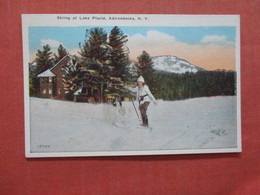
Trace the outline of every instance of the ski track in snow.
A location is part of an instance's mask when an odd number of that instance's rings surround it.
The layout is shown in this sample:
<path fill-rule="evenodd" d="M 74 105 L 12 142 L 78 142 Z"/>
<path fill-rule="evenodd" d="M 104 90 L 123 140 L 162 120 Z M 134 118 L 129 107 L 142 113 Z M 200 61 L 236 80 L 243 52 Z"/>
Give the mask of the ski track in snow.
<path fill-rule="evenodd" d="M 197 98 L 179 101 L 158 101 L 158 105 L 150 104 L 148 108 L 148 113 L 149 123 L 151 128 L 147 128 L 139 126 L 139 121 L 131 102 L 123 102 L 123 107 L 121 108 L 106 104 L 98 104 L 78 103 L 36 98 L 30 98 L 30 124 L 31 148 L 32 152 L 42 152 L 105 151 L 149 150 L 189 149 L 195 149 L 230 148 L 236 147 L 237 136 L 236 133 L 236 96 L 224 96 L 226 97 Z M 45 148 L 39 147 L 39 145 L 47 145 L 50 147 Z"/>

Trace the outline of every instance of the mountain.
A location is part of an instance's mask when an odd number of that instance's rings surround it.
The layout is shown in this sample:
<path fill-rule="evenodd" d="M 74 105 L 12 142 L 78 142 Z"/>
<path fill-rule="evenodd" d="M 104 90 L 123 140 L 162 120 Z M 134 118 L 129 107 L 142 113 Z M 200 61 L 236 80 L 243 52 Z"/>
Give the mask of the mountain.
<path fill-rule="evenodd" d="M 183 59 L 181 59 L 175 56 L 156 56 L 151 58 L 154 65 L 154 69 L 159 71 L 163 71 L 168 72 L 180 74 L 188 72 L 192 72 L 195 73 L 199 71 L 205 71 L 204 69 L 192 64 L 189 62 Z"/>

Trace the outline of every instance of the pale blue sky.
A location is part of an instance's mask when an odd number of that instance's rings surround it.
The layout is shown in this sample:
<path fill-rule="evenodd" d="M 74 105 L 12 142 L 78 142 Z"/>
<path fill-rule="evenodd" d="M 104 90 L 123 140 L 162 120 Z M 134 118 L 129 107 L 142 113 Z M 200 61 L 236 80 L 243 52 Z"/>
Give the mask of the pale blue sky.
<path fill-rule="evenodd" d="M 235 27 L 226 27 L 222 26 L 216 27 L 160 27 L 126 26 L 122 26 L 118 28 L 120 28 L 123 32 L 131 37 L 136 34 L 140 34 L 146 36 L 148 31 L 156 31 L 164 33 L 175 37 L 177 41 L 184 42 L 190 44 L 199 44 L 202 39 L 206 36 L 213 36 L 211 35 L 220 36 L 225 36 L 227 41 L 234 42 L 236 34 Z M 35 50 L 42 49 L 41 40 L 55 40 L 63 44 L 64 47 L 67 47 L 68 50 L 74 48 L 79 48 L 79 42 L 83 43 L 85 38 L 85 33 L 87 29 L 94 28 L 96 26 L 91 26 L 67 27 L 44 27 L 29 27 L 29 48 L 31 52 Z M 109 33 L 113 27 L 102 27 L 109 35 Z"/>
<path fill-rule="evenodd" d="M 163 27 L 159 26 L 118 26 L 126 35 L 127 33 L 129 41 L 127 43 L 130 50 L 130 58 L 135 59 L 141 52 L 143 50 L 150 52 L 151 56 L 162 55 L 174 55 L 185 59 L 203 67 L 203 56 L 199 54 L 204 52 L 209 48 L 205 48 L 205 45 L 213 45 L 217 46 L 211 51 L 216 51 L 223 50 L 223 56 L 227 54 L 227 48 L 229 48 L 228 52 L 230 52 L 230 46 L 234 51 L 236 36 L 236 26 L 212 26 L 204 27 L 206 26 L 179 27 L 167 26 Z M 70 26 L 64 27 L 42 26 L 35 26 L 28 29 L 29 35 L 29 45 L 30 59 L 33 60 L 38 50 L 42 50 L 43 45 L 49 44 L 52 50 L 52 52 L 57 53 L 57 47 L 61 44 L 66 48 L 69 53 L 74 54 L 79 50 L 79 43 L 84 43 L 86 30 L 96 27 L 103 28 L 108 35 L 114 26 L 75 26 L 77 27 Z M 236 66 L 233 64 L 234 59 L 228 59 L 230 66 Z M 191 57 L 189 48 L 193 49 L 194 53 Z M 212 53 L 212 58 L 215 55 L 222 55 L 219 53 Z M 209 54 L 207 54 L 207 61 L 211 61 Z M 200 53 L 198 53 L 198 49 L 202 49 Z M 221 62 L 222 65 L 226 63 Z M 186 51 L 187 55 L 184 55 Z M 156 51 L 161 51 L 157 53 Z M 232 53 L 232 58 L 234 58 Z"/>

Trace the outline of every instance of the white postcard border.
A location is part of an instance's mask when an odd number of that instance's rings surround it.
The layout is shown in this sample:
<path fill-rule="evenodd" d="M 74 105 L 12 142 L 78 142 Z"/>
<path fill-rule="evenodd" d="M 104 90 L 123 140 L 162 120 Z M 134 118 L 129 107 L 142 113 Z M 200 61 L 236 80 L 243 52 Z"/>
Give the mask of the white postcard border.
<path fill-rule="evenodd" d="M 240 15 L 160 15 L 126 14 L 22 14 L 22 27 L 23 49 L 23 60 L 24 82 L 24 101 L 25 135 L 25 156 L 29 158 L 32 157 L 73 157 L 96 156 L 119 156 L 142 155 L 159 155 L 182 154 L 193 154 L 216 153 L 233 153 L 242 151 L 241 134 L 241 91 L 240 87 L 241 83 L 240 78 Z M 114 25 L 123 26 L 236 26 L 236 56 L 237 88 L 237 148 L 211 149 L 200 149 L 162 150 L 126 151 L 82 152 L 36 152 L 31 152 L 30 145 L 31 141 L 30 132 L 30 113 L 29 90 L 29 84 L 28 63 L 29 65 L 28 27 L 33 26 L 116 26 Z M 108 20 L 109 17 L 121 18 L 123 19 Z M 107 19 L 95 19 L 103 17 Z M 91 19 L 86 19 L 88 17 Z"/>

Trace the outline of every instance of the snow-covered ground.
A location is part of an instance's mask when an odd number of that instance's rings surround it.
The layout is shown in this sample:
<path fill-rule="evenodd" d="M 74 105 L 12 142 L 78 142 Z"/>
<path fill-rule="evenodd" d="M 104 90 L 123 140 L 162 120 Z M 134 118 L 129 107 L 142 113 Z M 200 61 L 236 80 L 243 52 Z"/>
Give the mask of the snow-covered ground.
<path fill-rule="evenodd" d="M 78 103 L 36 98 L 30 98 L 30 134 L 31 152 L 75 152 L 104 151 L 163 150 L 188 149 L 206 149 L 232 148 L 236 147 L 237 139 L 236 96 L 227 96 L 225 97 L 197 98 L 179 101 L 158 101 L 157 106 L 152 103 L 148 106 L 148 113 L 149 123 L 151 128 L 140 127 L 138 119 L 132 104 L 132 102 L 123 102 L 123 108 L 116 107 L 106 104 L 98 104 Z"/>

